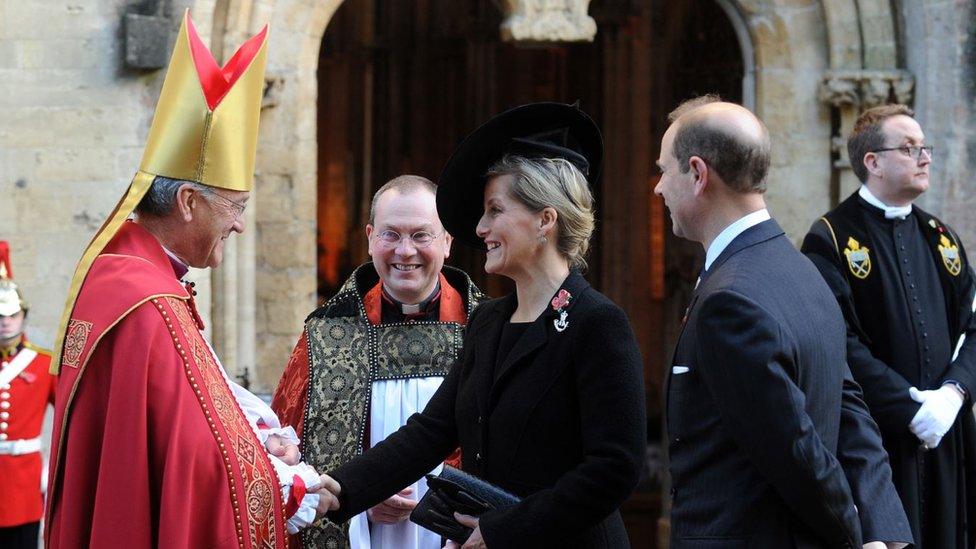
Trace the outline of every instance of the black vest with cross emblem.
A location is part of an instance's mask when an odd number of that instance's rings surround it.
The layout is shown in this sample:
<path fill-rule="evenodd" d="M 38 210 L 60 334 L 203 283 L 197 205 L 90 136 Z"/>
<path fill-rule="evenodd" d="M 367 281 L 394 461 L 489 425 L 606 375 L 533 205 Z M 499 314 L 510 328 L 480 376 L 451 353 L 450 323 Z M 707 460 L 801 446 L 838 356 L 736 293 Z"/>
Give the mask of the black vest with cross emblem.
<path fill-rule="evenodd" d="M 828 229 L 833 240 L 835 257 L 842 267 L 851 289 L 855 308 L 860 311 L 871 310 L 885 298 L 883 286 L 877 276 L 871 276 L 875 266 L 871 259 L 877 248 L 870 233 L 866 229 L 865 210 L 858 202 L 862 200 L 856 192 L 820 219 Z M 969 266 L 957 236 L 950 228 L 934 216 L 914 206 L 910 215 L 915 216 L 934 259 L 945 300 L 950 332 L 954 341 L 961 333 L 963 319 L 968 317 L 968 312 L 958 301 L 964 290 L 965 276 L 960 275 L 968 271 Z M 865 336 L 863 327 L 855 325 L 855 329 Z"/>

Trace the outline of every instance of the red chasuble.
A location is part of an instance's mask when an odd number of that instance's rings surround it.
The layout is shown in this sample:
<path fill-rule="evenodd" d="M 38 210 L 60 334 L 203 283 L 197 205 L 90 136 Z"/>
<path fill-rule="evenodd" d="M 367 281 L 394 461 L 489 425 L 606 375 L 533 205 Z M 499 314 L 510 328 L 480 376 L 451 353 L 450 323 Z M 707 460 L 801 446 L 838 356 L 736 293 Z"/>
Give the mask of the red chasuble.
<path fill-rule="evenodd" d="M 235 399 L 199 330 L 201 324 L 191 297 L 177 279 L 170 260 L 156 239 L 134 222 L 126 222 L 95 261 L 83 285 L 66 331 L 55 418 L 45 539 L 47 547 L 190 548 L 216 547 L 281 548 L 287 545 L 280 486 L 268 457 Z"/>

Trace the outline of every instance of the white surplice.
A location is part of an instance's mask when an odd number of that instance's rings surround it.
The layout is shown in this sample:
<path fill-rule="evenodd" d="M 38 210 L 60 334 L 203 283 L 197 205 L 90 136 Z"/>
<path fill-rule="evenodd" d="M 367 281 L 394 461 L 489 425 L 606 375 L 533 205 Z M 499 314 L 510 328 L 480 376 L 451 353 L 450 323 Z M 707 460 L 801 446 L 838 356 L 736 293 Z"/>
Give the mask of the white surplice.
<path fill-rule="evenodd" d="M 444 379 L 440 376 L 414 379 L 377 381 L 373 382 L 370 406 L 370 448 L 400 428 L 412 414 L 422 411 Z M 395 524 L 370 524 L 365 512 L 353 517 L 350 522 L 350 539 L 351 549 L 441 549 L 440 536 L 413 523 L 408 519 Z M 419 501 L 427 491 L 427 481 L 423 478 L 412 485 L 414 491 L 410 498 Z M 438 474 L 443 466 L 439 464 L 431 473 Z"/>

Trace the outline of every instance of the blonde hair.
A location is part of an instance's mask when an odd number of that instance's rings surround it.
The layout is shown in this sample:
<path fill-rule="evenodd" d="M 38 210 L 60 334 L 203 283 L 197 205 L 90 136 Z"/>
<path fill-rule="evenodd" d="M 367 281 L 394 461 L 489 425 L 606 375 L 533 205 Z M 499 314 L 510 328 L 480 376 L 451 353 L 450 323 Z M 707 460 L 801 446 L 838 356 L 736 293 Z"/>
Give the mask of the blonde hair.
<path fill-rule="evenodd" d="M 515 155 L 507 155 L 493 165 L 486 174 L 487 179 L 504 175 L 514 176 L 511 191 L 513 197 L 535 213 L 551 206 L 557 213 L 557 237 L 556 244 L 558 251 L 568 259 L 572 268 L 584 271 L 587 265 L 585 257 L 589 248 L 589 242 L 595 227 L 594 200 L 585 176 L 576 166 L 563 158 L 527 158 Z"/>

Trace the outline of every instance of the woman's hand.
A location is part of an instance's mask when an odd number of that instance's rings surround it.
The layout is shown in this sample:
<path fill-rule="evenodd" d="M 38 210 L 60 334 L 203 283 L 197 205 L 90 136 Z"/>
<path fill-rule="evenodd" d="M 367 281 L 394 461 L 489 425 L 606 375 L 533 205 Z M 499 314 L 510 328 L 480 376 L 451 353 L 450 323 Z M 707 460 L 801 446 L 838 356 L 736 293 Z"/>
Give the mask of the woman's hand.
<path fill-rule="evenodd" d="M 463 525 L 473 529 L 472 533 L 463 545 L 453 541 L 448 541 L 443 549 L 486 549 L 486 545 L 480 531 L 479 518 L 458 513 L 454 513 L 454 517 L 456 521 Z"/>
<path fill-rule="evenodd" d="M 375 524 L 395 524 L 408 518 L 413 509 L 416 507 L 418 502 L 408 497 L 413 493 L 413 487 L 408 487 L 397 494 L 378 504 L 367 511 L 368 520 Z"/>

